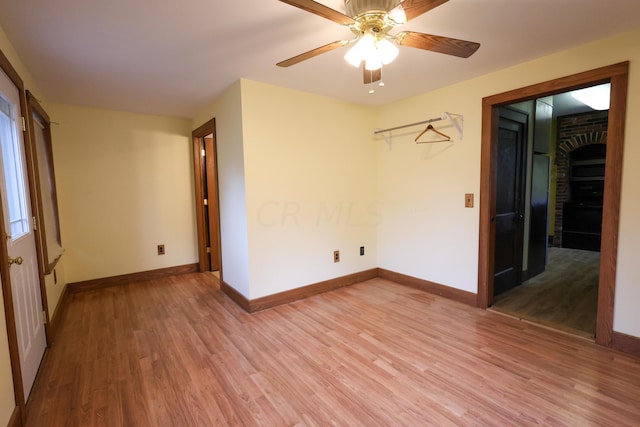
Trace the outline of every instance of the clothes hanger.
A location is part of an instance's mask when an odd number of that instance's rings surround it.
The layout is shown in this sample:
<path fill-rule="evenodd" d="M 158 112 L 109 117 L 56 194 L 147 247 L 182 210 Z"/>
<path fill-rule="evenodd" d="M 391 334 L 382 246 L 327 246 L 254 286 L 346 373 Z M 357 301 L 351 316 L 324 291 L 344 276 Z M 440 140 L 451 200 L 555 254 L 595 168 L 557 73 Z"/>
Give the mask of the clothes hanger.
<path fill-rule="evenodd" d="M 442 142 L 451 141 L 451 137 L 441 132 L 436 129 L 430 124 L 415 138 L 415 143 L 421 143 Z M 445 138 L 447 138 L 443 140 L 429 141 L 419 141 L 419 138 L 423 135 L 429 131 L 431 131 Z"/>

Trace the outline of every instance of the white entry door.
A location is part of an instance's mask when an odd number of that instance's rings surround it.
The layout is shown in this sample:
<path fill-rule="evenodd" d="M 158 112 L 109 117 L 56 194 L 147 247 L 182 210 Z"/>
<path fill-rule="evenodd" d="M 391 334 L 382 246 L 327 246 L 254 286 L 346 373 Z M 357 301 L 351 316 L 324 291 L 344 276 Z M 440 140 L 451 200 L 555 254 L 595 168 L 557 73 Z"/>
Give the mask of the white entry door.
<path fill-rule="evenodd" d="M 18 89 L 4 72 L 0 71 L 0 139 L 2 160 L 0 164 L 0 190 L 4 215 L 4 225 L 7 236 L 6 242 L 9 259 L 0 261 L 8 263 L 10 270 L 10 277 L 25 401 L 28 397 L 45 350 L 46 342 L 38 269 L 34 230 L 32 219 L 25 154 L 25 146 L 22 139 L 22 125 Z"/>

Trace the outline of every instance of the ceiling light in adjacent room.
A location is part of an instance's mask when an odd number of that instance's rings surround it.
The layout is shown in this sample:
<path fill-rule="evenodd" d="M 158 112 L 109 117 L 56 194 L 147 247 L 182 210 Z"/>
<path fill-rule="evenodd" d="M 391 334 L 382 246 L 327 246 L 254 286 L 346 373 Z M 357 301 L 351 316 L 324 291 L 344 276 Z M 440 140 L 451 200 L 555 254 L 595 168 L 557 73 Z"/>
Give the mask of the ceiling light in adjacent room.
<path fill-rule="evenodd" d="M 609 109 L 610 101 L 610 83 L 599 85 L 586 88 L 570 92 L 571 96 L 586 105 L 595 110 L 599 110 L 600 111 Z"/>

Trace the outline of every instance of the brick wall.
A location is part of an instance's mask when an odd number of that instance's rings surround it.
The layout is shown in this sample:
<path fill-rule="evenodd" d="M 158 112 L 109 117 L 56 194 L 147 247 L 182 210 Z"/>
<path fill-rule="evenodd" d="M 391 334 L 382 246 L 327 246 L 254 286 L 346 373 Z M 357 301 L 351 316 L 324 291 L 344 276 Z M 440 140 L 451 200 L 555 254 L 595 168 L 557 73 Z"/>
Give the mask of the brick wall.
<path fill-rule="evenodd" d="M 608 124 L 608 111 L 598 111 L 574 115 L 558 117 L 557 122 L 556 166 L 557 170 L 554 237 L 553 246 L 562 247 L 562 233 L 563 203 L 570 199 L 569 174 L 569 163 L 570 153 L 578 147 L 593 144 L 606 144 Z"/>

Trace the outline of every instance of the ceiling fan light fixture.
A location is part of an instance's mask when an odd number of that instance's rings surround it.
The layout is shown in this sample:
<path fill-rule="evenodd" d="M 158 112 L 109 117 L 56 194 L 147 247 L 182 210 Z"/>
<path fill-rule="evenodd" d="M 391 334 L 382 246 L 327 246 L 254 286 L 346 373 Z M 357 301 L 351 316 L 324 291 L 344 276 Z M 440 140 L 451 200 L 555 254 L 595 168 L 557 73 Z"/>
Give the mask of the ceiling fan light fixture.
<path fill-rule="evenodd" d="M 344 57 L 344 58 L 348 63 L 357 68 L 360 64 L 362 62 L 362 58 L 358 51 L 357 50 L 356 51 L 355 46 L 350 49 L 347 52 Z"/>
<path fill-rule="evenodd" d="M 370 71 L 374 71 L 379 69 L 382 68 L 383 63 L 380 58 L 379 55 L 375 54 L 367 58 L 365 62 L 365 69 Z"/>
<path fill-rule="evenodd" d="M 376 46 L 377 53 L 382 63 L 382 64 L 386 65 L 390 63 L 395 60 L 399 53 L 399 49 L 391 42 L 387 38 L 383 38 L 377 41 Z"/>
<path fill-rule="evenodd" d="M 392 25 L 401 25 L 407 23 L 407 17 L 404 9 L 401 3 L 389 11 L 387 15 L 387 19 L 389 20 Z"/>
<path fill-rule="evenodd" d="M 355 67 L 359 67 L 362 62 L 365 61 L 365 69 L 372 71 L 380 69 L 384 65 L 391 63 L 398 56 L 399 50 L 394 44 L 385 38 L 377 39 L 373 34 L 367 33 L 362 36 L 348 52 L 344 56 L 345 60 Z"/>
<path fill-rule="evenodd" d="M 366 61 L 370 57 L 376 53 L 376 43 L 375 36 L 369 33 L 366 33 L 354 44 L 344 56 L 345 60 L 355 67 L 359 67 L 362 61 Z"/>

